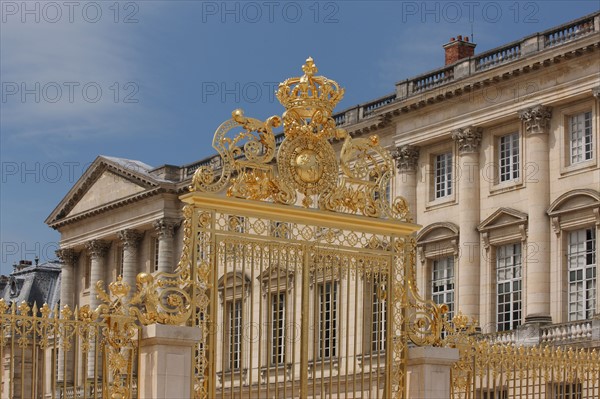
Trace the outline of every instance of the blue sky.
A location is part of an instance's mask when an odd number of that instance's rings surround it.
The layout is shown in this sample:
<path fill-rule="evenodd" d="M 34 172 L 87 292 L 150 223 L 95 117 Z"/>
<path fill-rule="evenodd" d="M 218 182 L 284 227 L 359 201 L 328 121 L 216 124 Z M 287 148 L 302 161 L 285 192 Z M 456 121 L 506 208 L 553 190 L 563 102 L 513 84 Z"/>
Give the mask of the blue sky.
<path fill-rule="evenodd" d="M 441 67 L 444 61 L 443 45 L 456 35 L 474 35 L 476 54 L 599 10 L 600 1 L 451 1 L 447 2 L 397 1 L 96 1 L 27 1 L 0 1 L 0 84 L 0 157 L 1 169 L 0 212 L 1 274 L 10 273 L 12 264 L 20 259 L 53 259 L 60 235 L 42 223 L 98 154 L 141 160 L 153 166 L 190 163 L 210 154 L 213 131 L 236 108 L 243 108 L 248 116 L 263 118 L 283 112 L 272 92 L 278 82 L 300 73 L 300 67 L 308 56 L 314 57 L 320 73 L 338 81 L 347 91 L 338 111 L 393 92 L 395 82 Z"/>

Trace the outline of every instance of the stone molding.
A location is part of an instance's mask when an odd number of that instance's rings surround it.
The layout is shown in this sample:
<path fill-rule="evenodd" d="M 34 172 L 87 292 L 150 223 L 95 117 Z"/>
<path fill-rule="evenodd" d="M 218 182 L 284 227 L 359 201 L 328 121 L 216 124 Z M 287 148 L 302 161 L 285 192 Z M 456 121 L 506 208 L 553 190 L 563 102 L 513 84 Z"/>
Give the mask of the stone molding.
<path fill-rule="evenodd" d="M 139 245 L 143 234 L 136 230 L 130 229 L 120 230 L 117 234 L 119 238 L 122 242 L 124 248 L 131 248 L 136 249 Z"/>
<path fill-rule="evenodd" d="M 592 95 L 597 99 L 595 100 L 600 100 L 600 86 L 598 86 L 593 88 L 592 89 Z"/>
<path fill-rule="evenodd" d="M 175 228 L 179 226 L 180 221 L 173 219 L 165 218 L 157 220 L 153 223 L 153 226 L 156 230 L 160 239 L 165 238 L 171 238 L 174 236 L 174 232 Z"/>
<path fill-rule="evenodd" d="M 416 146 L 408 145 L 403 145 L 398 147 L 393 155 L 399 172 L 415 172 L 417 168 L 420 151 L 420 147 Z"/>
<path fill-rule="evenodd" d="M 104 257 L 108 251 L 110 244 L 106 241 L 94 239 L 85 243 L 86 248 L 92 259 L 98 259 Z"/>
<path fill-rule="evenodd" d="M 547 134 L 549 130 L 550 122 L 552 115 L 552 108 L 538 104 L 534 106 L 523 109 L 519 111 L 519 118 L 524 122 L 527 133 L 532 135 L 537 134 Z"/>
<path fill-rule="evenodd" d="M 466 127 L 457 129 L 452 131 L 452 139 L 457 142 L 459 149 L 459 154 L 477 153 L 479 150 L 482 137 L 482 128 L 471 126 Z"/>
<path fill-rule="evenodd" d="M 68 265 L 74 265 L 78 259 L 80 254 L 73 249 L 71 248 L 62 248 L 64 249 L 59 249 L 55 251 L 56 256 L 64 263 Z"/>

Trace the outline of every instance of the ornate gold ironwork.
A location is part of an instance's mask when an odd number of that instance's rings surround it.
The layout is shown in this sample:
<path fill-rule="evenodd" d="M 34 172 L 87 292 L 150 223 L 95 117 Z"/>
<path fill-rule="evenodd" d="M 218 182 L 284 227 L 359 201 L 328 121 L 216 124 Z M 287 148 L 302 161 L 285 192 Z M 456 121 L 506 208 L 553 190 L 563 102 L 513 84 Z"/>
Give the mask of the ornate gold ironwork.
<path fill-rule="evenodd" d="M 227 189 L 227 196 L 262 201 L 270 201 L 288 205 L 297 203 L 297 193 L 304 195 L 301 202 L 304 207 L 311 207 L 316 194 L 318 207 L 324 210 L 403 220 L 409 219 L 406 201 L 400 196 L 390 203 L 388 196 L 391 180 L 395 172 L 392 159 L 388 151 L 380 146 L 378 136 L 354 139 L 344 130 L 336 128 L 332 113 L 335 106 L 343 97 L 345 91 L 334 81 L 322 76 L 316 76 L 317 68 L 312 58 L 308 58 L 303 68 L 304 76 L 288 79 L 279 85 L 276 96 L 286 109 L 282 117 L 272 116 L 264 122 L 245 116 L 240 109 L 233 111 L 232 118 L 221 125 L 214 134 L 213 145 L 221 157 L 221 171 L 218 175 L 212 166 L 202 166 L 195 173 L 189 190 L 214 193 Z M 278 149 L 273 131 L 283 121 L 284 138 Z M 338 159 L 332 144 L 332 140 L 344 140 Z M 226 137 L 229 132 L 239 128 L 243 130 L 232 137 Z"/>
<path fill-rule="evenodd" d="M 597 398 L 600 394 L 600 355 L 596 349 L 574 348 L 570 347 L 534 346 L 529 347 L 498 344 L 493 344 L 486 341 L 473 339 L 468 345 L 463 345 L 459 361 L 453 365 L 451 372 L 451 398 L 462 399 L 482 397 L 538 398 Z M 463 337 L 468 336 L 462 332 Z"/>

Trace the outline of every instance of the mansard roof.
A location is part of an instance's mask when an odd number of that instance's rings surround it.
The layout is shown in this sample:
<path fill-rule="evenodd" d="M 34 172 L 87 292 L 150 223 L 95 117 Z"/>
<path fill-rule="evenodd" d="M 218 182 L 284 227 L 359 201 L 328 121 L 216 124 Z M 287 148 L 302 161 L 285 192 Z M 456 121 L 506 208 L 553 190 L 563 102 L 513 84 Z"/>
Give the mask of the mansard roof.
<path fill-rule="evenodd" d="M 61 268 L 60 263 L 54 262 L 48 262 L 38 265 L 34 265 L 15 270 L 8 276 L 2 276 L 0 283 L 0 299 L 4 299 L 8 303 L 14 302 L 18 304 L 25 302 L 32 306 L 35 302 L 40 308 L 45 302 L 49 305 L 51 309 L 58 303 L 60 296 L 60 278 Z"/>
<path fill-rule="evenodd" d="M 165 192 L 176 192 L 176 182 L 164 179 L 152 173 L 153 167 L 140 161 L 106 156 L 98 156 L 50 214 L 45 221 L 50 227 L 57 228 L 69 223 L 118 207 L 155 195 Z M 102 195 L 101 199 L 92 199 L 95 190 L 97 195 Z M 113 179 L 112 184 L 101 180 L 107 180 L 109 177 Z M 101 187 L 103 183 L 107 187 Z"/>

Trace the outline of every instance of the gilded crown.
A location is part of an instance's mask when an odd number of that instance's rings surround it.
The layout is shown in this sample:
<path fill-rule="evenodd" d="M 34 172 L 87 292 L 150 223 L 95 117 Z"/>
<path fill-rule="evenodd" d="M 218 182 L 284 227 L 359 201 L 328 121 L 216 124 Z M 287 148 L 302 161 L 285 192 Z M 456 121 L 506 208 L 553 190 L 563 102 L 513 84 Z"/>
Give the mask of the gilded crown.
<path fill-rule="evenodd" d="M 281 104 L 288 110 L 293 110 L 302 117 L 307 118 L 311 118 L 317 109 L 326 114 L 330 117 L 335 107 L 343 97 L 344 93 L 344 89 L 339 87 L 338 83 L 323 76 L 314 76 L 319 71 L 310 56 L 302 67 L 304 75 L 300 77 L 289 78 L 279 85 L 276 95 Z"/>

